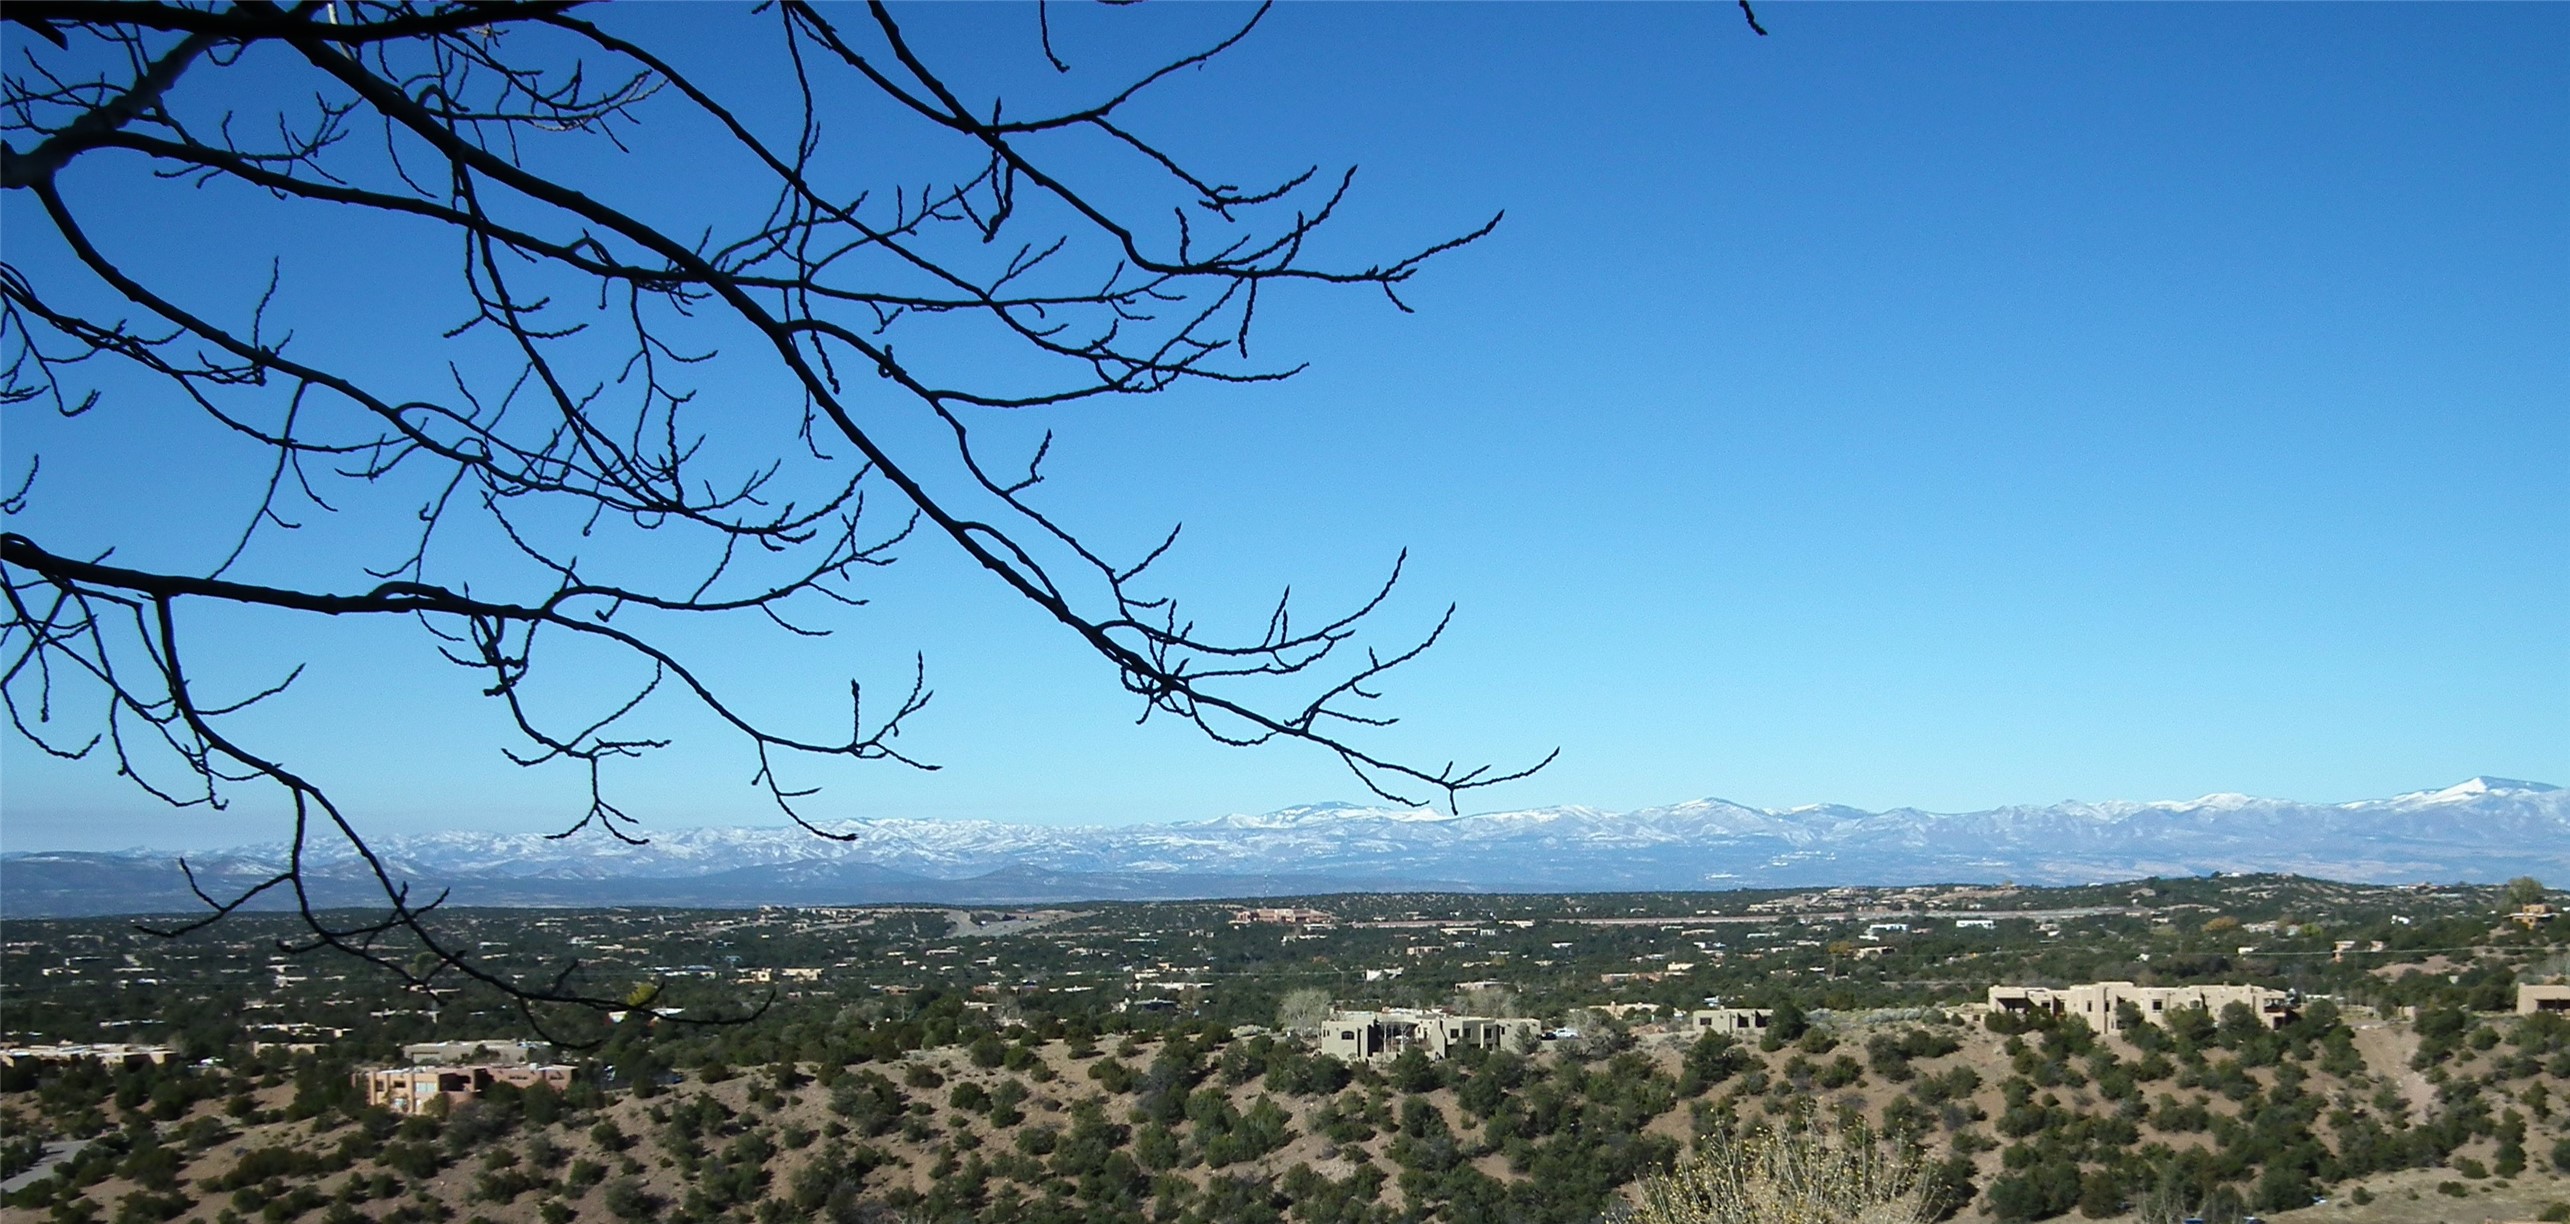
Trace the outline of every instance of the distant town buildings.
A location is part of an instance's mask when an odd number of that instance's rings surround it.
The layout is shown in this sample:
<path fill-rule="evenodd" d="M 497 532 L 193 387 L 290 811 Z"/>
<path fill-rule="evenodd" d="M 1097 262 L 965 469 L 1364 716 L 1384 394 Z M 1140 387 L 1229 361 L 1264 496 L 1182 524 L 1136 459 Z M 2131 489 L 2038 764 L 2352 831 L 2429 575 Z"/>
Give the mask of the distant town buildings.
<path fill-rule="evenodd" d="M 1334 925 L 1337 920 L 1335 915 L 1315 909 L 1292 907 L 1252 907 L 1235 910 L 1229 920 L 1234 925 L 1250 925 L 1263 924 L 1301 926 L 1305 927 Z"/>
<path fill-rule="evenodd" d="M 779 981 L 812 983 L 819 981 L 823 971 L 820 967 L 757 967 L 740 970 L 740 976 L 745 982 L 766 983 Z"/>
<path fill-rule="evenodd" d="M 177 1054 L 170 1046 L 115 1043 L 59 1043 L 57 1044 L 0 1048 L 0 1067 L 14 1068 L 25 1064 L 58 1064 L 82 1061 L 96 1061 L 111 1068 L 127 1069 L 165 1063 Z"/>
<path fill-rule="evenodd" d="M 1418 1049 L 1431 1058 L 1443 1058 L 1467 1048 L 1500 1049 L 1515 1041 L 1528 1044 L 1540 1038 L 1541 1025 L 1533 1019 L 1462 1016 L 1438 1010 L 1388 1009 L 1379 1011 L 1333 1012 L 1322 1027 L 1320 1052 L 1351 1062 L 1396 1056 L 1406 1050 Z"/>
<path fill-rule="evenodd" d="M 2113 1033 L 2122 1031 L 2117 1004 L 2130 1002 L 2148 1022 L 2160 1023 L 2170 1011 L 2196 1007 L 2215 1014 L 2234 1002 L 2244 1005 L 2270 1028 L 2283 1026 L 2293 1015 L 2292 996 L 2286 992 L 2258 986 L 2227 984 L 2146 987 L 2127 981 L 2109 981 L 2059 988 L 1995 985 L 1988 989 L 1988 1006 L 1993 1013 L 2044 1013 L 2056 1016 L 2078 1016 L 2097 1032 Z"/>

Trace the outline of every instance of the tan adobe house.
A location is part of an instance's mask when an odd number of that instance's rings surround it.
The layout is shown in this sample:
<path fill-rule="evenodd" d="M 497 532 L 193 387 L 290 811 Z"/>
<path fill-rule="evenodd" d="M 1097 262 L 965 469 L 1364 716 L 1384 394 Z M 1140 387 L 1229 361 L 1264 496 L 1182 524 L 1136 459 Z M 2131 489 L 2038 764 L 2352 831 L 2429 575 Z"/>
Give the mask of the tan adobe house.
<path fill-rule="evenodd" d="M 553 1045 L 542 1041 L 485 1041 L 414 1042 L 403 1047 L 403 1059 L 413 1065 L 487 1066 L 548 1063 L 553 1057 Z"/>
<path fill-rule="evenodd" d="M 111 1069 L 126 1069 L 166 1063 L 177 1055 L 175 1049 L 169 1046 L 116 1043 L 62 1043 L 50 1045 L 9 1047 L 0 1050 L 0 1066 L 15 1067 L 22 1064 L 68 1063 L 93 1059 Z"/>
<path fill-rule="evenodd" d="M 2517 989 L 2516 1014 L 2529 1016 L 2545 1012 L 2570 1015 L 2570 984 L 2520 984 Z"/>
<path fill-rule="evenodd" d="M 1431 1058 L 1442 1058 L 1466 1048 L 1502 1049 L 1513 1039 L 1528 1042 L 1539 1039 L 1541 1026 L 1533 1019 L 1460 1016 L 1434 1010 L 1392 1009 L 1380 1011 L 1333 1012 L 1322 1027 L 1320 1051 L 1347 1062 L 1393 1057 L 1408 1049 L 1418 1049 Z"/>
<path fill-rule="evenodd" d="M 359 1072 L 355 1078 L 366 1091 L 367 1105 L 384 1108 L 396 1114 L 413 1115 L 427 1112 L 433 1102 L 441 1098 L 456 1105 L 478 1098 L 500 1083 L 524 1089 L 543 1083 L 558 1092 L 569 1089 L 574 1069 L 566 1064 L 524 1064 L 464 1066 L 412 1066 Z"/>
<path fill-rule="evenodd" d="M 1726 1007 L 1697 1010 L 1689 1013 L 1688 1029 L 1700 1033 L 1715 1032 L 1738 1036 L 1763 1034 L 1771 1025 L 1773 1013 L 1768 1009 Z"/>
<path fill-rule="evenodd" d="M 550 1062 L 555 1049 L 549 1042 L 513 1040 L 477 1040 L 416 1043 L 403 1046 L 404 1066 L 358 1071 L 352 1078 L 365 1090 L 367 1103 L 405 1116 L 425 1113 L 439 1099 L 455 1105 L 478 1098 L 497 1085 L 506 1084 L 523 1090 L 543 1083 L 560 1093 L 572 1084 L 573 1067 Z"/>
<path fill-rule="evenodd" d="M 2270 1028 L 2280 1027 L 2295 1016 L 2294 999 L 2288 992 L 2250 985 L 2222 984 L 2146 987 L 2127 981 L 2107 981 L 2060 988 L 1995 985 L 1988 990 L 1988 1008 L 1994 1013 L 2044 1013 L 2056 1016 L 2079 1016 L 2096 1032 L 2116 1033 L 2123 1027 L 2117 1015 L 2117 1004 L 2129 1002 L 2151 1023 L 2162 1023 L 2169 1011 L 2196 1007 L 2217 1015 L 2232 1002 L 2244 1005 Z"/>

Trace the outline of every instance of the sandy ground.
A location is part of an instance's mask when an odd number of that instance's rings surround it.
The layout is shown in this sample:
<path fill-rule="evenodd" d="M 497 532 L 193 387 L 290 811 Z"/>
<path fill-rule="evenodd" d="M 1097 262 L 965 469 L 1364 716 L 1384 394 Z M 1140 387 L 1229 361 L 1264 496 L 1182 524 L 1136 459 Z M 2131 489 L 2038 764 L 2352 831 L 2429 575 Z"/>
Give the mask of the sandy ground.
<path fill-rule="evenodd" d="M 2338 1187 L 2330 1204 L 2269 1216 L 2273 1224 L 2486 1224 L 2493 1222 L 2535 1221 L 2550 1204 L 2570 1202 L 2570 1178 L 2531 1170 L 2513 1180 L 2466 1180 L 2445 1169 L 2424 1169 L 2385 1174 Z M 2451 1181 L 2467 1188 L 2464 1197 L 2454 1197 L 2437 1192 L 2437 1184 Z M 2359 1183 L 2373 1196 L 2373 1202 L 2359 1207 L 2348 1200 Z"/>

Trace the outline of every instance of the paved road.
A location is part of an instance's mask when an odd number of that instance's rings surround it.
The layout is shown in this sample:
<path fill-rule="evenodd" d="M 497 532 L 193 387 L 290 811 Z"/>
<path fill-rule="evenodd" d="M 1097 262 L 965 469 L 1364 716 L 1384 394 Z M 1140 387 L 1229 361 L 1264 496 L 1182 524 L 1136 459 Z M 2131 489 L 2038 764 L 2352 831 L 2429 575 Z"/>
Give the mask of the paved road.
<path fill-rule="evenodd" d="M 48 1143 L 36 1164 L 29 1169 L 0 1183 L 0 1195 L 10 1194 L 50 1174 L 56 1166 L 76 1156 L 90 1144 L 90 1140 L 73 1140 Z"/>

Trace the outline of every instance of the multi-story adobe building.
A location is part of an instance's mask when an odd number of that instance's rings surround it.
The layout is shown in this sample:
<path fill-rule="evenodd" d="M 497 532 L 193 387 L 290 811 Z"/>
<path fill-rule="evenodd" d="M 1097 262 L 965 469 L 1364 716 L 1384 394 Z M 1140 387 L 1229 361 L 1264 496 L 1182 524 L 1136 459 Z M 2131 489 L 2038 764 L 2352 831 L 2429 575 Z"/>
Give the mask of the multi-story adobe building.
<path fill-rule="evenodd" d="M 415 1066 L 359 1071 L 355 1078 L 366 1091 L 367 1103 L 397 1114 L 412 1115 L 427 1112 L 435 1101 L 442 1098 L 455 1105 L 480 1097 L 496 1085 L 504 1083 L 524 1090 L 543 1083 L 558 1092 L 569 1089 L 574 1069 L 563 1064 L 513 1064 L 474 1066 Z"/>
<path fill-rule="evenodd" d="M 1432 1058 L 1443 1058 L 1467 1048 L 1502 1049 L 1512 1042 L 1529 1043 L 1540 1038 L 1541 1025 L 1533 1019 L 1461 1016 L 1433 1010 L 1389 1009 L 1378 1011 L 1333 1012 L 1322 1027 L 1320 1048 L 1323 1053 L 1351 1062 L 1390 1057 L 1415 1048 Z"/>
<path fill-rule="evenodd" d="M 2294 996 L 2287 992 L 2259 986 L 2236 984 L 2203 984 L 2176 986 L 2143 986 L 2127 981 L 2107 981 L 2059 988 L 1995 985 L 1988 989 L 1988 1006 L 1993 1013 L 2047 1013 L 2054 1016 L 2079 1016 L 2096 1032 L 2117 1033 L 2124 1027 L 2118 1015 L 2118 1004 L 2130 1002 L 2145 1020 L 2161 1024 L 2168 1012 L 2197 1007 L 2215 1015 L 2234 1002 L 2246 1007 L 2270 1028 L 2280 1027 L 2296 1015 Z"/>
<path fill-rule="evenodd" d="M 479 1097 L 502 1083 L 522 1090 L 543 1084 L 558 1092 L 570 1087 L 574 1068 L 551 1062 L 554 1047 L 546 1041 L 480 1040 L 416 1043 L 403 1046 L 405 1066 L 358 1071 L 353 1078 L 366 1092 L 367 1103 L 405 1116 L 427 1112 L 438 1099 L 456 1105 Z"/>
<path fill-rule="evenodd" d="M 497 1040 L 413 1043 L 403 1046 L 403 1058 L 409 1063 L 417 1065 L 471 1065 L 490 1066 L 545 1063 L 552 1059 L 554 1047 L 547 1041 Z"/>
<path fill-rule="evenodd" d="M 25 1064 L 56 1064 L 95 1060 L 111 1069 L 129 1069 L 147 1065 L 160 1065 L 176 1056 L 175 1048 L 169 1046 L 114 1043 L 62 1043 L 49 1045 L 0 1048 L 0 1067 L 15 1067 Z"/>

